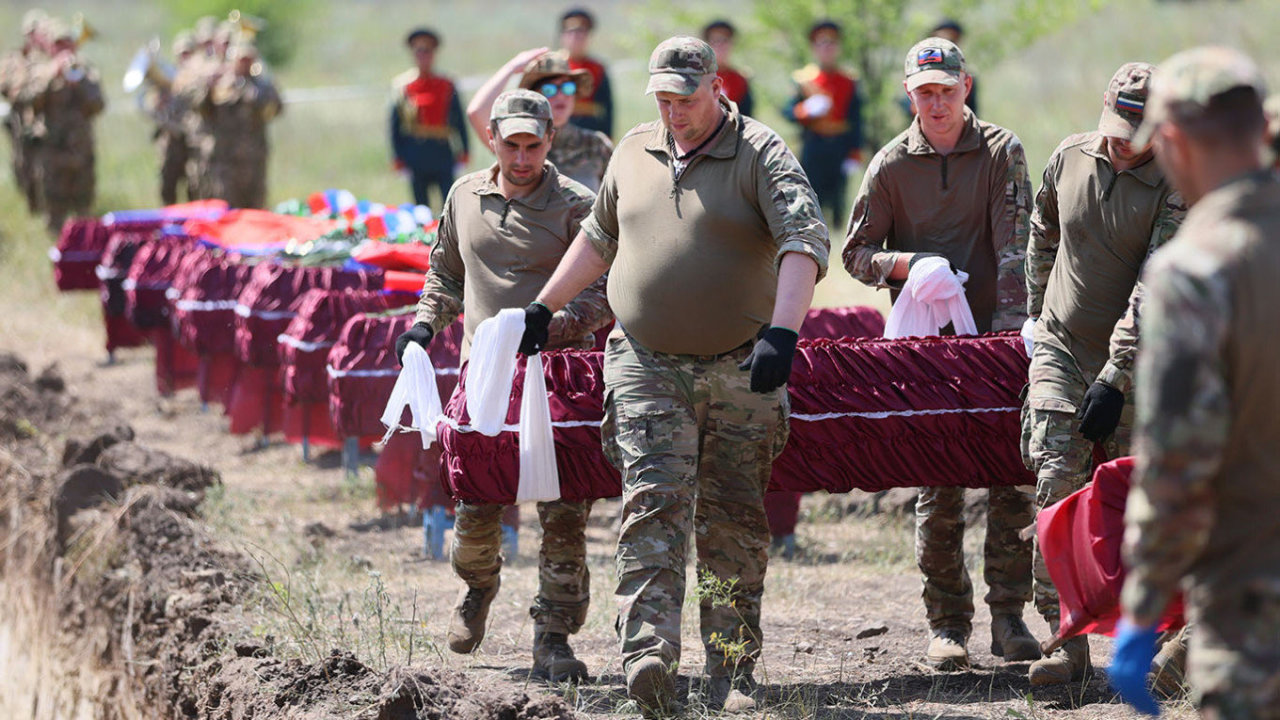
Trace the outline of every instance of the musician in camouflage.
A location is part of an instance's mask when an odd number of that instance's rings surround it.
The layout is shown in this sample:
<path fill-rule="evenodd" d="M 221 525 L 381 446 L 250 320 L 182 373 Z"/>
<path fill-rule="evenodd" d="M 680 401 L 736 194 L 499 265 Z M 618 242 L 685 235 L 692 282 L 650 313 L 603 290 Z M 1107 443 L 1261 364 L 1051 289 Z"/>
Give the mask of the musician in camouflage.
<path fill-rule="evenodd" d="M 265 208 L 267 189 L 266 183 L 268 152 L 267 125 L 279 115 L 283 108 L 277 88 L 261 71 L 256 47 L 243 40 L 229 46 L 226 65 L 211 79 L 211 85 L 196 109 L 207 121 L 209 135 L 201 138 L 201 154 L 204 159 L 205 175 L 202 179 L 201 197 L 224 199 L 232 208 Z"/>
<path fill-rule="evenodd" d="M 1118 68 L 1105 91 L 1099 129 L 1066 137 L 1049 159 L 1031 221 L 1031 238 L 1026 257 L 1029 329 L 1034 339 L 1030 368 L 1029 417 L 1031 433 L 1028 450 L 1037 479 L 1037 510 L 1058 502 L 1090 481 L 1096 441 L 1108 460 L 1128 454 L 1133 403 L 1126 374 L 1116 377 L 1131 361 L 1134 337 L 1121 329 L 1114 363 L 1109 359 L 1108 342 L 1128 305 L 1145 259 L 1174 235 L 1186 211 L 1181 200 L 1166 181 L 1149 148 L 1130 142 L 1142 118 L 1153 65 L 1133 61 Z M 1033 686 L 1080 680 L 1090 666 L 1087 638 L 1072 638 L 1052 655 L 1032 664 L 1028 673 Z M 1055 630 L 1059 619 L 1059 600 L 1037 545 L 1033 559 L 1036 608 Z"/>
<path fill-rule="evenodd" d="M 1280 718 L 1280 441 L 1280 344 L 1275 333 L 1275 309 L 1280 301 L 1280 182 L 1262 163 L 1264 82 L 1256 64 L 1234 48 L 1203 47 L 1180 53 L 1161 64 L 1155 73 L 1143 123 L 1134 141 L 1140 144 L 1153 137 L 1157 159 L 1190 208 L 1178 234 L 1152 258 L 1144 272 L 1142 347 L 1135 373 L 1137 406 L 1136 467 L 1126 508 L 1125 559 L 1129 571 L 1121 595 L 1122 616 L 1109 677 L 1123 698 L 1146 712 L 1159 711 L 1144 682 L 1155 645 L 1155 626 L 1175 592 L 1185 588 L 1189 614 L 1197 623 L 1190 641 L 1189 680 L 1203 717 L 1227 720 Z"/>

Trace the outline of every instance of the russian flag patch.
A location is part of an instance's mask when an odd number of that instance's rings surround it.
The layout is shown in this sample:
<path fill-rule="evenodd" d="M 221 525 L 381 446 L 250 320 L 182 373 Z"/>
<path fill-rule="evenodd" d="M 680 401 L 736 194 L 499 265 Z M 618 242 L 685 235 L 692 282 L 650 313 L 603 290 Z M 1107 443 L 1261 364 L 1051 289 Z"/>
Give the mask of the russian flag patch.
<path fill-rule="evenodd" d="M 1140 115 L 1144 112 L 1145 100 L 1136 97 L 1130 96 L 1124 93 L 1117 94 L 1115 105 L 1116 111 L 1123 111 Z"/>
<path fill-rule="evenodd" d="M 926 48 L 919 51 L 917 59 L 918 66 L 924 66 L 930 64 L 939 63 L 943 63 L 943 51 L 939 48 Z"/>

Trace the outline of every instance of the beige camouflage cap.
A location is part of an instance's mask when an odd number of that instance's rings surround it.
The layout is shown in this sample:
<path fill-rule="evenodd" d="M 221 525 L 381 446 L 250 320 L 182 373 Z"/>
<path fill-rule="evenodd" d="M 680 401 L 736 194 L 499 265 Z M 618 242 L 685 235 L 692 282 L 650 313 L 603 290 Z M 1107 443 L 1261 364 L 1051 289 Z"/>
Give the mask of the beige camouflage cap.
<path fill-rule="evenodd" d="M 655 48 L 649 62 L 649 80 L 645 93 L 670 92 L 687 96 L 695 93 L 703 77 L 717 72 L 718 68 L 714 52 L 710 45 L 698 38 L 687 36 L 675 36 L 664 41 Z"/>
<path fill-rule="evenodd" d="M 578 95 L 589 94 L 594 80 L 590 72 L 585 69 L 574 70 L 570 68 L 567 52 L 563 51 L 554 51 L 545 53 L 527 64 L 519 84 L 520 88 L 533 89 L 544 80 L 554 77 L 571 77 L 578 85 Z"/>
<path fill-rule="evenodd" d="M 915 44 L 906 55 L 904 66 L 907 92 L 926 84 L 940 84 L 948 86 L 954 86 L 962 81 L 967 71 L 963 54 L 958 46 L 946 39 L 934 37 L 930 37 Z"/>
<path fill-rule="evenodd" d="M 176 56 L 188 52 L 193 52 L 198 45 L 192 32 L 188 30 L 182 30 L 175 34 L 172 44 L 172 53 Z"/>
<path fill-rule="evenodd" d="M 1178 53 L 1161 63 L 1153 75 L 1143 122 L 1136 132 L 1132 142 L 1141 146 L 1150 141 L 1159 125 L 1169 119 L 1171 105 L 1187 103 L 1207 107 L 1212 98 L 1233 89 L 1244 87 L 1256 89 L 1261 96 L 1265 96 L 1265 84 L 1258 66 L 1247 55 L 1236 49 L 1220 46 L 1203 46 Z"/>
<path fill-rule="evenodd" d="M 1126 140 L 1131 140 L 1142 121 L 1150 84 L 1150 78 L 1156 67 L 1148 63 L 1140 62 L 1131 62 L 1121 66 L 1113 76 L 1104 95 L 1103 107 L 1098 128 L 1100 135 Z"/>
<path fill-rule="evenodd" d="M 43 25 L 49 18 L 46 12 L 38 8 L 33 8 L 24 13 L 21 20 L 21 31 L 23 35 L 26 35 L 41 31 Z"/>
<path fill-rule="evenodd" d="M 194 26 L 193 35 L 196 42 L 202 44 L 212 41 L 217 30 L 219 21 L 215 16 L 202 16 L 196 22 Z"/>
<path fill-rule="evenodd" d="M 490 116 L 491 124 L 496 123 L 499 137 L 504 139 L 516 134 L 528 133 L 544 139 L 552 125 L 552 116 L 549 101 L 539 93 L 524 89 L 518 89 L 501 94 L 494 103 Z"/>

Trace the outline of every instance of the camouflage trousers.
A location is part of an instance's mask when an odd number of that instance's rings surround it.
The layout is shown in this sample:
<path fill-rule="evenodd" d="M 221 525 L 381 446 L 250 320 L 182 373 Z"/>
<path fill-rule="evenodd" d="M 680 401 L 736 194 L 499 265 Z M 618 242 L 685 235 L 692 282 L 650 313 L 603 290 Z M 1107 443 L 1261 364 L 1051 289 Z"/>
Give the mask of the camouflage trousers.
<path fill-rule="evenodd" d="M 166 130 L 160 130 L 156 139 L 157 150 L 161 160 L 160 173 L 160 193 L 163 204 L 170 205 L 177 203 L 179 184 L 187 180 L 186 167 L 188 156 L 188 145 L 184 135 Z M 188 184 L 187 199 L 194 199 Z"/>
<path fill-rule="evenodd" d="M 695 540 L 701 636 L 706 650 L 708 675 L 750 672 L 761 650 L 760 616 L 770 537 L 763 502 L 773 461 L 787 443 L 789 402 L 785 387 L 771 393 L 751 393 L 748 373 L 737 368 L 750 352 L 749 345 L 715 358 L 652 352 L 618 330 L 608 340 L 604 364 L 606 395 L 602 440 L 605 453 L 623 473 L 623 517 L 616 555 L 618 616 L 617 620 L 624 670 L 641 657 L 656 656 L 672 666 L 681 658 L 681 611 L 686 587 L 686 559 L 691 530 Z"/>
<path fill-rule="evenodd" d="M 916 505 L 916 558 L 923 577 L 923 600 L 931 630 L 955 629 L 969 636 L 974 612 L 972 583 L 965 565 L 963 547 L 965 525 L 964 512 L 964 487 L 922 487 Z M 1020 531 L 1034 521 L 1030 493 L 1022 487 L 992 487 L 988 492 L 987 530 L 985 539 L 983 576 L 989 588 L 985 600 L 993 614 L 1004 613 L 1020 615 L 1024 606 L 1031 598 L 1031 543 L 1020 538 Z"/>
<path fill-rule="evenodd" d="M 1094 444 L 1079 434 L 1076 413 L 1093 379 L 1085 377 L 1071 356 L 1061 349 L 1046 342 L 1035 345 L 1030 371 L 1031 383 L 1024 422 L 1026 445 L 1025 455 L 1030 461 L 1029 467 L 1036 475 L 1036 512 L 1059 502 L 1091 481 L 1095 455 Z M 1034 593 L 1036 609 L 1046 620 L 1055 621 L 1060 616 L 1059 600 L 1036 540 L 1033 557 Z M 1134 408 L 1130 392 L 1115 433 L 1101 444 L 1107 460 L 1128 455 L 1134 417 Z"/>
<path fill-rule="evenodd" d="M 1280 577 L 1273 571 L 1255 574 L 1252 581 L 1237 581 L 1227 588 L 1196 588 L 1187 596 L 1192 627 L 1188 653 L 1188 679 L 1194 699 L 1205 717 L 1223 720 L 1280 720 Z"/>
<path fill-rule="evenodd" d="M 206 166 L 201 193 L 203 198 L 219 198 L 224 200 L 233 208 L 265 208 L 267 190 L 266 183 L 267 158 L 264 152 L 261 156 L 244 159 L 227 160 L 211 159 Z"/>
<path fill-rule="evenodd" d="M 537 503 L 542 533 L 539 554 L 539 587 L 530 611 L 537 632 L 575 634 L 585 621 L 590 598 L 589 587 L 590 575 L 586 562 L 585 530 L 591 509 L 591 501 L 575 503 L 555 501 Z M 502 518 L 508 506 L 497 504 L 473 504 L 458 502 L 456 508 L 454 535 L 450 555 L 454 572 L 471 587 L 488 587 L 497 582 L 503 560 L 501 554 L 501 537 Z"/>
<path fill-rule="evenodd" d="M 49 230 L 56 236 L 60 231 L 65 220 L 73 216 L 87 216 L 91 212 L 95 190 L 95 159 L 93 153 L 61 152 L 47 149 L 39 153 L 38 177 Z"/>

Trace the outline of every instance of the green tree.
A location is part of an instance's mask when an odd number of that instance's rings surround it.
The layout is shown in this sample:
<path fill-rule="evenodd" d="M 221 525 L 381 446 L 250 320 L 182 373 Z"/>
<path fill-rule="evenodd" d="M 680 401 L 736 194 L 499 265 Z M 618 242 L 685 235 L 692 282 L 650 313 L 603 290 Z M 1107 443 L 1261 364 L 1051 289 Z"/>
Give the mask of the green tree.
<path fill-rule="evenodd" d="M 918 0 L 754 0 L 755 18 L 772 39 L 772 56 L 789 59 L 796 68 L 804 64 L 808 57 L 807 29 L 817 20 L 829 17 L 843 26 L 845 57 L 858 72 L 860 89 L 864 99 L 864 117 L 868 146 L 878 147 L 902 130 L 902 63 L 905 52 L 944 15 L 960 21 L 967 31 L 962 45 L 968 62 L 974 67 L 993 66 L 1004 57 L 1031 44 L 1037 38 L 1099 9 L 1110 0 L 1079 0 L 1073 3 L 1056 0 L 960 0 L 944 3 L 923 3 Z"/>

